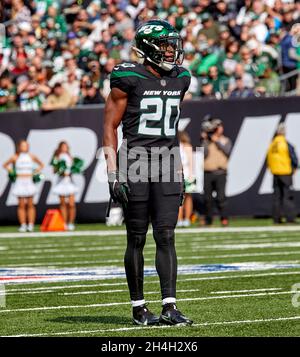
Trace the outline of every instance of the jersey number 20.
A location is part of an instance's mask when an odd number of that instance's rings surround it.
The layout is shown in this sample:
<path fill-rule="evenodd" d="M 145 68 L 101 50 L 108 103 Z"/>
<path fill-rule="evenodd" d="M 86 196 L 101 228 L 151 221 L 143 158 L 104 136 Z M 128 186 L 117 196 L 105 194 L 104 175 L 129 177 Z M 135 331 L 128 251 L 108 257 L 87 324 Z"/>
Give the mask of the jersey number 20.
<path fill-rule="evenodd" d="M 141 100 L 140 107 L 141 110 L 147 110 L 151 107 L 155 106 L 155 111 L 152 113 L 143 113 L 140 117 L 138 132 L 139 134 L 155 136 L 163 136 L 163 132 L 165 136 L 176 136 L 176 126 L 179 118 L 180 112 L 180 98 L 168 98 L 165 102 L 159 97 L 155 98 L 145 98 Z M 175 106 L 177 114 L 172 127 L 170 122 L 172 113 L 172 110 Z M 151 126 L 146 125 L 151 123 L 152 122 Z M 156 126 L 154 122 L 158 122 Z"/>

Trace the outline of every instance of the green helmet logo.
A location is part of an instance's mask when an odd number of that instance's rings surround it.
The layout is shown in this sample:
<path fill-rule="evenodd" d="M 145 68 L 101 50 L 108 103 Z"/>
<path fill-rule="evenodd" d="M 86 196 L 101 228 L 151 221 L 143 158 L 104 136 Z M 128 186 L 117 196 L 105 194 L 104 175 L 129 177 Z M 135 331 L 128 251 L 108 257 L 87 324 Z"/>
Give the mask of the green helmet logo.
<path fill-rule="evenodd" d="M 167 22 L 162 20 L 151 20 L 140 25 L 136 32 L 135 41 L 135 46 L 132 48 L 137 52 L 138 56 L 159 67 L 166 71 L 173 70 L 174 66 L 182 64 L 184 54 L 182 40 L 179 34 L 175 28 Z"/>

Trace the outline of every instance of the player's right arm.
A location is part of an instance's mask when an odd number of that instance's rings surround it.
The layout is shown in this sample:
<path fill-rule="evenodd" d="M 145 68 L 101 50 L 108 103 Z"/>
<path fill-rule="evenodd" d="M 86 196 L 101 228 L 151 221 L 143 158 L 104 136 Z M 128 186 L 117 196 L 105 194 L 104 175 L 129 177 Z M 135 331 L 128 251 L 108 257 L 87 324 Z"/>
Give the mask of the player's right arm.
<path fill-rule="evenodd" d="M 108 179 L 110 194 L 114 202 L 119 202 L 125 209 L 128 201 L 127 192 L 128 194 L 128 187 L 126 183 L 119 182 L 117 167 L 117 155 L 118 139 L 117 130 L 127 106 L 127 93 L 115 87 L 113 87 L 110 94 L 107 99 L 104 115 L 104 131 L 103 140 L 104 152 L 107 164 Z"/>
<path fill-rule="evenodd" d="M 106 160 L 108 173 L 117 171 L 117 153 L 118 141 L 117 130 L 127 106 L 127 101 L 128 97 L 126 93 L 118 88 L 114 87 L 111 91 L 109 95 L 105 106 L 104 117 L 104 127 L 103 142 L 104 152 Z"/>

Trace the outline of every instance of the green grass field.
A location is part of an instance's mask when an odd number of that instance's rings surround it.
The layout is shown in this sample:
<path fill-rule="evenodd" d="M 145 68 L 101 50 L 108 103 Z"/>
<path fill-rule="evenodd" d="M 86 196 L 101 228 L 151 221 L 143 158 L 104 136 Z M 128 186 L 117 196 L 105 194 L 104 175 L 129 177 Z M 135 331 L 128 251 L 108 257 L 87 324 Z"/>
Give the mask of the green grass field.
<path fill-rule="evenodd" d="M 297 302 L 297 296 L 292 290 L 293 285 L 300 282 L 300 226 L 289 226 L 272 227 L 270 220 L 232 221 L 233 229 L 219 231 L 215 229 L 207 230 L 196 229 L 187 231 L 183 229 L 175 236 L 180 270 L 178 277 L 178 307 L 195 322 L 193 326 L 184 328 L 160 326 L 154 328 L 133 326 L 131 322 L 131 310 L 126 282 L 123 274 L 123 259 L 126 237 L 114 229 L 109 233 L 104 225 L 81 225 L 73 235 L 31 236 L 17 236 L 15 227 L 0 227 L 0 283 L 2 287 L 2 301 L 5 292 L 6 306 L 0 307 L 0 336 L 193 336 L 300 336 L 300 296 L 299 307 L 293 306 L 292 301 Z M 156 274 L 145 277 L 145 296 L 153 312 L 160 313 L 161 309 L 159 283 Z M 144 250 L 146 271 L 154 271 L 155 244 L 150 233 Z M 41 276 L 45 278 L 46 273 L 50 282 L 39 282 Z M 23 283 L 13 283 L 19 276 Z M 28 283 L 23 282 L 31 276 Z"/>

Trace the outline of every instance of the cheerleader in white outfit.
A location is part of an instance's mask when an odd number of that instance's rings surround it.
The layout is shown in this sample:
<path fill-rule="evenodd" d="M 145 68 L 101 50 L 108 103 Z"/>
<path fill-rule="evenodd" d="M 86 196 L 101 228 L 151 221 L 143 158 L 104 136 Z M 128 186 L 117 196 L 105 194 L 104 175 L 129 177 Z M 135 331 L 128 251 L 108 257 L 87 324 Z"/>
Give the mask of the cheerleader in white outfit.
<path fill-rule="evenodd" d="M 193 212 L 193 202 L 191 193 L 195 190 L 196 186 L 195 185 L 195 179 L 193 175 L 193 166 L 192 147 L 190 139 L 187 133 L 182 131 L 178 135 L 180 143 L 180 153 L 182 164 L 184 176 L 185 186 L 185 198 L 182 206 L 180 207 L 179 212 L 177 226 L 180 227 L 186 227 L 190 226 L 190 218 Z"/>
<path fill-rule="evenodd" d="M 15 180 L 12 192 L 18 199 L 18 218 L 20 225 L 19 231 L 24 232 L 28 231 L 31 232 L 34 230 L 34 226 L 36 215 L 35 207 L 33 202 L 33 198 L 36 192 L 36 187 L 33 181 L 33 175 L 40 173 L 44 165 L 37 157 L 29 152 L 29 146 L 26 140 L 21 140 L 17 145 L 16 152 L 9 160 L 4 163 L 3 167 L 13 176 L 15 175 Z"/>
<path fill-rule="evenodd" d="M 64 161 L 65 165 L 65 169 L 63 173 L 59 174 L 54 165 L 54 171 L 57 175 L 57 182 L 52 191 L 59 196 L 60 202 L 60 210 L 68 230 L 74 230 L 75 228 L 74 224 L 76 216 L 76 212 L 75 195 L 78 191 L 78 189 L 72 180 L 71 172 L 71 168 L 73 163 L 73 158 L 70 153 L 69 147 L 67 142 L 60 142 L 54 154 L 53 159 L 59 162 Z"/>

